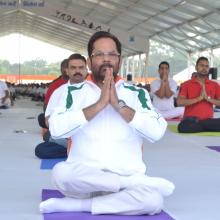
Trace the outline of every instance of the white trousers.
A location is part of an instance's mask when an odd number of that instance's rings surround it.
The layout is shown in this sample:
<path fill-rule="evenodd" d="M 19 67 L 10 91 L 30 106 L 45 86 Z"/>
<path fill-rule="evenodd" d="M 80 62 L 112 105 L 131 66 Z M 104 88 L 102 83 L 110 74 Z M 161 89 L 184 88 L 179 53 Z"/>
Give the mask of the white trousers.
<path fill-rule="evenodd" d="M 178 117 L 182 117 L 184 113 L 184 107 L 175 107 L 175 108 L 168 110 L 166 110 L 162 111 L 164 110 L 159 110 L 159 112 L 164 118 L 169 119 L 175 118 Z"/>
<path fill-rule="evenodd" d="M 52 180 L 58 190 L 68 197 L 72 197 L 80 199 L 92 198 L 91 214 L 110 214 L 131 215 L 154 214 L 158 213 L 162 210 L 163 204 L 163 196 L 156 190 L 146 185 L 136 185 L 130 188 L 120 189 L 119 175 L 110 172 L 92 168 L 82 164 L 77 163 L 59 162 L 54 168 L 52 172 Z"/>

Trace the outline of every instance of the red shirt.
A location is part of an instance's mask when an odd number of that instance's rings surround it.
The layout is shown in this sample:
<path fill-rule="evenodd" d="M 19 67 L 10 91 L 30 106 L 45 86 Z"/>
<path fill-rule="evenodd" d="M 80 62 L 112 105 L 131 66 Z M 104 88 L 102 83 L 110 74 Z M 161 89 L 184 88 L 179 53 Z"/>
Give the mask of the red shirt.
<path fill-rule="evenodd" d="M 48 104 L 50 97 L 54 91 L 55 90 L 61 86 L 62 85 L 68 82 L 66 81 L 68 80 L 64 80 L 62 76 L 59 77 L 51 83 L 49 87 L 45 96 L 44 103 L 46 105 Z"/>
<path fill-rule="evenodd" d="M 201 101 L 196 103 L 185 107 L 184 117 L 190 117 L 194 116 L 198 118 L 200 120 L 208 119 L 209 118 L 213 118 L 214 111 L 213 110 L 213 104 L 210 103 L 204 100 Z M 202 86 L 201 85 L 196 79 L 196 77 L 193 78 L 183 83 L 180 88 L 179 96 L 184 98 L 191 99 L 196 98 L 200 96 L 202 90 Z M 220 99 L 220 88 L 219 84 L 211 80 L 207 79 L 205 81 L 205 87 L 207 95 L 208 96 L 212 99 Z"/>

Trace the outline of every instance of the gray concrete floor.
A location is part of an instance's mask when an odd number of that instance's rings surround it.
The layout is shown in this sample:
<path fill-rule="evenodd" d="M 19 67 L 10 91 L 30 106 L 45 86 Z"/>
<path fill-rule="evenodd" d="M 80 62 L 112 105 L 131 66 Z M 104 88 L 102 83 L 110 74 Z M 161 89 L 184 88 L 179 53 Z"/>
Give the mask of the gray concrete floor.
<path fill-rule="evenodd" d="M 144 155 L 144 159 L 147 165 L 147 173 L 151 176 L 158 176 L 166 178 L 174 182 L 176 186 L 176 190 L 172 196 L 165 199 L 165 210 L 177 220 L 220 220 L 219 206 L 220 202 L 220 154 L 204 147 L 208 145 L 220 145 L 220 137 L 212 137 L 186 136 L 173 133 L 167 130 L 164 138 L 154 144 L 145 141 Z M 14 107 L 8 110 L 0 110 L 0 147 L 1 151 L 0 156 L 0 171 L 1 175 L 0 200 L 0 219 L 9 220 L 43 220 L 42 215 L 39 214 L 38 207 L 41 197 L 41 190 L 44 188 L 52 188 L 50 181 L 50 171 L 40 170 L 40 161 L 34 155 L 34 149 L 37 144 L 41 142 L 40 129 L 37 122 L 37 115 L 41 112 L 42 107 L 38 106 L 36 102 L 31 102 L 27 99 L 21 99 L 16 102 Z M 14 130 L 23 130 L 28 131 L 25 133 L 15 133 Z M 36 117 L 35 119 L 27 119 L 27 117 Z"/>

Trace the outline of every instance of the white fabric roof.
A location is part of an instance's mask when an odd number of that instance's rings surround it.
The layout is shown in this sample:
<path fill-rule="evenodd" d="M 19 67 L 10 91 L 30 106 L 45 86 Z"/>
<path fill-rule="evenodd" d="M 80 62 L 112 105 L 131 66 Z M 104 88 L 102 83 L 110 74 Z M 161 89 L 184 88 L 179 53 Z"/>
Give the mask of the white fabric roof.
<path fill-rule="evenodd" d="M 121 40 L 123 44 L 123 55 L 130 55 L 148 51 L 148 40 L 152 39 L 161 43 L 168 44 L 181 51 L 192 52 L 209 48 L 214 48 L 220 46 L 220 0 L 214 0 L 135 0 L 47 0 L 17 0 L 15 5 L 15 0 L 0 0 L 0 36 L 12 33 L 19 33 L 74 51 L 86 54 L 86 48 L 88 40 L 92 33 L 98 30 L 109 30 L 118 36 Z"/>

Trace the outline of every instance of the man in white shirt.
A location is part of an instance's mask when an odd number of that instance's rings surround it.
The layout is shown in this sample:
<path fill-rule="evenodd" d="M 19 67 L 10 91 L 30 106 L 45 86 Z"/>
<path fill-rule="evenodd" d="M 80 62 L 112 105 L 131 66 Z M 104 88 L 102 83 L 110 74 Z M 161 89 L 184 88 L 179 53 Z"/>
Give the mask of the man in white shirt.
<path fill-rule="evenodd" d="M 80 54 L 74 53 L 76 54 L 72 54 L 67 60 L 67 67 L 66 71 L 69 78 L 68 82 L 62 85 L 54 91 L 52 95 L 49 100 L 48 105 L 45 112 L 45 116 L 46 120 L 48 119 L 50 115 L 57 106 L 62 105 L 61 103 L 63 103 L 66 101 L 66 97 L 68 94 L 68 87 L 70 86 L 74 86 L 75 84 L 82 83 L 86 77 L 87 73 L 87 68 L 86 61 L 85 57 Z"/>
<path fill-rule="evenodd" d="M 0 106 L 1 108 L 5 108 L 10 107 L 11 104 L 9 91 L 6 83 L 2 81 L 0 81 Z"/>
<path fill-rule="evenodd" d="M 45 114 L 46 121 L 52 113 L 54 109 L 60 105 L 62 106 L 62 103 L 65 102 L 68 95 L 68 87 L 70 86 L 74 86 L 75 84 L 83 82 L 87 74 L 87 70 L 86 61 L 85 57 L 80 54 L 75 53 L 70 56 L 67 60 L 67 68 L 66 70 L 69 77 L 69 81 L 61 86 L 55 90 L 54 91 L 50 98 L 46 109 Z M 51 137 L 49 137 L 49 141 L 38 144 L 35 149 L 35 155 L 38 157 L 42 159 L 53 158 L 63 158 L 67 157 L 67 139 L 65 138 L 54 139 Z"/>
<path fill-rule="evenodd" d="M 167 180 L 160 178 L 145 176 L 146 167 L 142 159 L 142 147 L 144 138 L 154 142 L 163 136 L 167 125 L 166 121 L 156 112 L 152 106 L 149 95 L 145 90 L 126 83 L 117 75 L 121 64 L 121 43 L 115 36 L 108 32 L 101 31 L 95 33 L 90 39 L 88 45 L 88 65 L 92 72 L 83 83 L 76 84 L 68 87 L 67 95 L 62 97 L 65 101 L 63 104 L 54 110 L 49 119 L 49 128 L 54 138 L 71 137 L 72 141 L 72 146 L 67 161 L 59 163 L 55 166 L 52 172 L 52 180 L 57 189 L 62 192 L 65 196 L 64 198 L 52 198 L 45 201 L 40 204 L 40 212 L 44 213 L 59 212 L 90 212 L 93 214 L 115 214 L 128 215 L 155 214 L 160 212 L 163 206 L 163 197 L 172 194 L 175 186 Z"/>
<path fill-rule="evenodd" d="M 177 85 L 175 81 L 173 79 L 169 78 L 169 63 L 165 61 L 164 61 L 159 64 L 159 70 L 158 70 L 160 77 L 160 79 L 154 80 L 151 84 L 151 89 L 152 103 L 155 108 L 161 113 L 164 118 L 169 119 L 178 117 L 182 117 L 184 111 L 184 107 L 175 107 L 174 104 L 174 98 L 177 92 Z"/>

